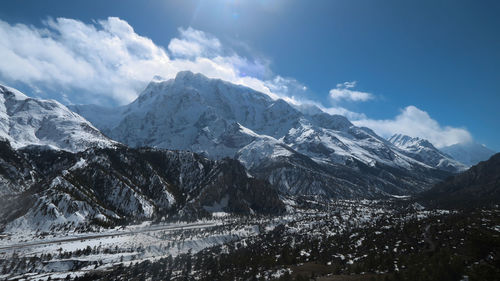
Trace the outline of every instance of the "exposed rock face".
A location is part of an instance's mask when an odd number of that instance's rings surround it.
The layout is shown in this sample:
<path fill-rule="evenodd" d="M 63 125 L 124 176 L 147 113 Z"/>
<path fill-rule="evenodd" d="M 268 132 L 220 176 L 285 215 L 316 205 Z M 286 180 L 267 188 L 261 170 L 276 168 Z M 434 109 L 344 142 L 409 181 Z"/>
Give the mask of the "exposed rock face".
<path fill-rule="evenodd" d="M 489 160 L 481 162 L 464 172 L 449 178 L 442 182 L 437 184 L 431 189 L 421 194 L 419 198 L 423 203 L 429 206 L 445 208 L 456 208 L 465 209 L 475 207 L 486 206 L 496 204 L 500 204 L 500 152 L 491 157 Z"/>
<path fill-rule="evenodd" d="M 277 193 L 267 182 L 249 177 L 241 164 L 234 160 L 228 159 L 213 161 L 192 152 L 173 151 L 153 149 L 132 149 L 122 146 L 111 148 L 94 148 L 78 153 L 32 147 L 15 151 L 5 142 L 1 142 L 0 175 L 2 181 L 10 183 L 3 190 L 5 203 L 0 210 L 2 215 L 2 225 L 8 230 L 21 230 L 26 228 L 38 230 L 71 229 L 99 225 L 114 225 L 127 222 L 155 219 L 167 215 L 173 215 L 194 217 L 214 212 L 249 213 L 279 213 L 284 211 L 284 206 Z M 29 178 L 20 186 L 15 184 L 22 178 Z M 18 189 L 10 188 L 17 185 Z"/>

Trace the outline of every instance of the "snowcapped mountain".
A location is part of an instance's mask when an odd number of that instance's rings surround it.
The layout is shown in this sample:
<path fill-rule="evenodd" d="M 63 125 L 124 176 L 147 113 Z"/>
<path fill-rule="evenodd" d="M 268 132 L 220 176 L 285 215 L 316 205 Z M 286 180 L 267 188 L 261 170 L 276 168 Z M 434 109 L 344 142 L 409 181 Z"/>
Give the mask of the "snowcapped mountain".
<path fill-rule="evenodd" d="M 141 149 L 132 149 L 119 145 L 109 148 L 92 148 L 82 152 L 76 153 L 33 146 L 17 150 L 12 149 L 8 142 L 0 141 L 3 153 L 0 157 L 0 179 L 15 181 L 26 178 L 25 187 L 14 192 L 4 192 L 0 199 L 0 229 L 10 232 L 27 230 L 42 231 L 92 228 L 96 226 L 112 226 L 134 221 L 158 219 L 164 216 L 195 217 L 213 212 L 250 213 L 279 213 L 284 211 L 284 206 L 277 193 L 267 182 L 249 177 L 243 166 L 235 160 L 227 159 L 213 161 L 192 152 L 160 150 L 147 148 Z"/>
<path fill-rule="evenodd" d="M 247 213 L 279 213 L 284 211 L 284 206 L 277 193 L 268 182 L 251 177 L 238 161 L 231 159 L 210 160 L 194 152 L 160 150 L 151 148 L 131 149 L 108 138 L 82 117 L 57 102 L 30 98 L 13 89 L 0 86 L 0 212 L 0 230 L 11 232 L 28 230 L 39 231 L 87 229 L 99 226 L 112 226 L 134 221 L 158 219 L 164 216 L 196 217 L 214 212 Z M 93 114 L 94 121 L 106 120 L 106 124 L 117 122 L 111 118 L 122 109 L 108 109 L 95 106 L 82 108 Z M 231 127 L 234 131 L 227 143 L 245 142 L 250 135 L 234 122 Z M 243 131 L 241 140 L 236 132 Z"/>
<path fill-rule="evenodd" d="M 436 148 L 429 141 L 417 137 L 413 138 L 409 136 L 400 134 L 396 134 L 389 138 L 389 142 L 402 150 L 409 156 L 435 168 L 455 173 L 466 170 L 467 166 L 447 155 Z"/>
<path fill-rule="evenodd" d="M 19 148 L 31 145 L 42 145 L 70 151 L 80 151 L 92 146 L 106 147 L 115 143 L 106 137 L 90 123 L 79 115 L 74 113 L 63 105 L 53 100 L 44 100 L 31 98 L 14 89 L 0 85 L 0 138 L 8 140 L 13 148 Z"/>
<path fill-rule="evenodd" d="M 455 159 L 469 166 L 474 165 L 482 161 L 488 160 L 491 156 L 495 154 L 494 151 L 481 144 L 474 142 L 468 143 L 460 143 L 445 147 L 441 148 L 441 150 L 451 156 Z"/>
<path fill-rule="evenodd" d="M 337 197 L 376 196 L 384 193 L 403 194 L 419 191 L 428 187 L 437 180 L 448 175 L 434 170 L 432 166 L 411 157 L 369 129 L 356 127 L 343 116 L 331 115 L 314 110 L 300 111 L 282 100 L 274 100 L 264 94 L 245 87 L 186 71 L 178 73 L 175 79 L 164 81 L 153 80 L 133 103 L 117 109 L 105 109 L 92 106 L 76 106 L 72 108 L 87 118 L 104 133 L 113 139 L 134 147 L 148 146 L 152 147 L 195 151 L 213 159 L 228 157 L 235 158 L 244 164 L 251 174 L 269 181 L 286 194 L 314 195 L 325 195 Z M 107 115 L 110 122 L 101 119 L 95 120 L 98 115 Z"/>

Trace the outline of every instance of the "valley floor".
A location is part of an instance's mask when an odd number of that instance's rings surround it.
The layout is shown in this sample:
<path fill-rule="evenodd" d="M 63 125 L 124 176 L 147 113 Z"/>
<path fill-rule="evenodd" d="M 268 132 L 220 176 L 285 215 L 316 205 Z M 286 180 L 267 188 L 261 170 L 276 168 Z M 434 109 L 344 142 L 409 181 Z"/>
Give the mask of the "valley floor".
<path fill-rule="evenodd" d="M 147 223 L 89 233 L 26 233 L 0 237 L 0 280 L 45 280 L 49 279 L 108 280 L 359 280 L 499 280 L 500 272 L 500 209 L 496 208 L 463 213 L 440 210 L 426 210 L 403 199 L 320 202 L 313 199 L 288 200 L 289 212 L 281 216 L 234 217 L 219 212 L 213 218 L 194 222 L 175 222 L 159 224 Z"/>

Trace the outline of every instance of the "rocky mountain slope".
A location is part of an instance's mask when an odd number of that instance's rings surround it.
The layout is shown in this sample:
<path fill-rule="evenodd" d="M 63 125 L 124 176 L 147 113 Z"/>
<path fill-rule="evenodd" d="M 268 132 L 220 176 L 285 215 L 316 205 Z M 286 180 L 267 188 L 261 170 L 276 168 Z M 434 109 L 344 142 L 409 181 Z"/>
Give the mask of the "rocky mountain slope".
<path fill-rule="evenodd" d="M 33 145 L 44 145 L 66 150 L 71 151 L 82 151 L 91 146 L 108 147 L 115 143 L 106 137 L 89 122 L 63 105 L 56 101 L 31 98 L 14 89 L 0 85 L 0 138 L 9 141 L 14 148 L 18 148 Z"/>
<path fill-rule="evenodd" d="M 8 142 L 1 142 L 0 179 L 4 183 L 0 211 L 0 225 L 8 232 L 27 230 L 45 231 L 65 229 L 83 229 L 100 225 L 109 226 L 135 221 L 159 219 L 165 216 L 195 217 L 216 212 L 249 213 L 279 213 L 284 211 L 284 207 L 277 194 L 267 182 L 249 177 L 241 164 L 234 160 L 226 159 L 211 161 L 200 155 L 190 152 L 149 149 L 131 149 L 124 146 L 117 146 L 113 148 L 92 148 L 82 152 L 74 153 L 34 146 L 17 150 L 12 149 Z M 18 181 L 23 181 L 23 185 L 13 188 Z"/>
<path fill-rule="evenodd" d="M 394 145 L 402 150 L 409 156 L 432 167 L 443 170 L 455 173 L 466 170 L 468 167 L 436 148 L 433 144 L 426 140 L 417 137 L 413 138 L 409 136 L 400 134 L 395 134 L 388 140 Z"/>
<path fill-rule="evenodd" d="M 416 159 L 366 128 L 356 127 L 343 116 L 326 114 L 318 110 L 307 110 L 309 114 L 303 113 L 282 100 L 273 100 L 268 96 L 245 87 L 187 72 L 180 72 L 175 79 L 164 81 L 153 80 L 133 103 L 116 109 L 97 108 L 93 106 L 74 106 L 70 108 L 86 117 L 103 132 L 113 139 L 134 147 L 144 146 L 195 151 L 213 159 L 229 157 L 239 160 L 255 176 L 269 181 L 284 193 L 294 195 L 322 195 L 347 198 L 358 197 L 374 197 L 384 194 L 407 194 L 423 190 L 448 174 Z M 110 122 L 104 122 L 100 117 L 104 114 L 109 117 Z"/>
<path fill-rule="evenodd" d="M 438 207 L 451 208 L 467 208 L 500 204 L 500 152 L 491 157 L 489 160 L 481 162 L 464 172 L 449 178 L 442 182 L 437 184 L 431 189 L 421 194 L 419 198 L 425 205 Z"/>

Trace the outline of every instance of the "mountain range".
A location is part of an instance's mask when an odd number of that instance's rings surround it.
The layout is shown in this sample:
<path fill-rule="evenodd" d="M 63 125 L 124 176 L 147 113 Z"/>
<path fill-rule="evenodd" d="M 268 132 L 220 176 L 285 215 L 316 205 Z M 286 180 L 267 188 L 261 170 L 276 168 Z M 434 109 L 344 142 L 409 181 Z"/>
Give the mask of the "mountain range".
<path fill-rule="evenodd" d="M 447 165 L 419 160 L 411 153 L 392 144 L 369 129 L 355 126 L 343 116 L 327 114 L 318 109 L 303 112 L 281 99 L 275 100 L 264 94 L 245 87 L 186 71 L 178 73 L 175 79 L 152 81 L 134 102 L 121 107 L 109 109 L 92 105 L 70 106 L 72 110 L 84 116 L 106 135 L 112 139 L 133 147 L 143 146 L 194 151 L 212 159 L 233 158 L 241 162 L 252 175 L 267 180 L 282 193 L 292 195 L 321 195 L 340 198 L 366 197 L 373 198 L 381 195 L 414 193 L 423 190 L 450 174 L 447 172 L 461 170 L 463 166 L 452 161 Z"/>
<path fill-rule="evenodd" d="M 388 140 L 395 146 L 407 152 L 412 158 L 416 159 L 433 167 L 455 173 L 466 170 L 469 167 L 436 148 L 433 144 L 426 140 L 417 137 L 413 138 L 406 135 L 399 134 L 395 134 Z"/>
<path fill-rule="evenodd" d="M 99 226 L 111 226 L 133 221 L 160 219 L 164 217 L 198 217 L 217 212 L 274 214 L 285 212 L 287 198 L 303 197 L 359 199 L 414 194 L 426 190 L 455 173 L 464 171 L 468 167 L 450 155 L 460 153 L 457 145 L 446 154 L 424 139 L 395 135 L 387 141 L 368 128 L 355 126 L 343 116 L 324 113 L 318 108 L 302 109 L 249 88 L 185 71 L 170 80 L 153 80 L 133 103 L 115 108 L 108 108 L 95 105 L 74 105 L 67 107 L 55 101 L 31 98 L 14 89 L 0 85 L 0 215 L 0 226 L 5 230 L 30 230 L 85 229 Z M 464 155 L 469 162 L 476 160 Z"/>
<path fill-rule="evenodd" d="M 33 146 L 14 150 L 7 141 L 0 141 L 0 178 L 2 182 L 0 203 L 0 227 L 9 232 L 32 230 L 40 231 L 73 230 L 83 230 L 96 226 L 111 226 L 136 221 L 160 219 L 164 216 L 171 215 L 175 217 L 198 217 L 215 212 L 277 214 L 286 210 L 277 193 L 267 182 L 250 177 L 242 165 L 235 160 L 229 159 L 213 161 L 192 152 L 163 150 L 149 148 L 133 149 L 120 145 L 109 148 L 90 148 L 82 152 L 74 153 L 62 150 L 47 149 L 42 146 Z M 21 180 L 24 184 L 22 188 L 13 189 Z"/>

